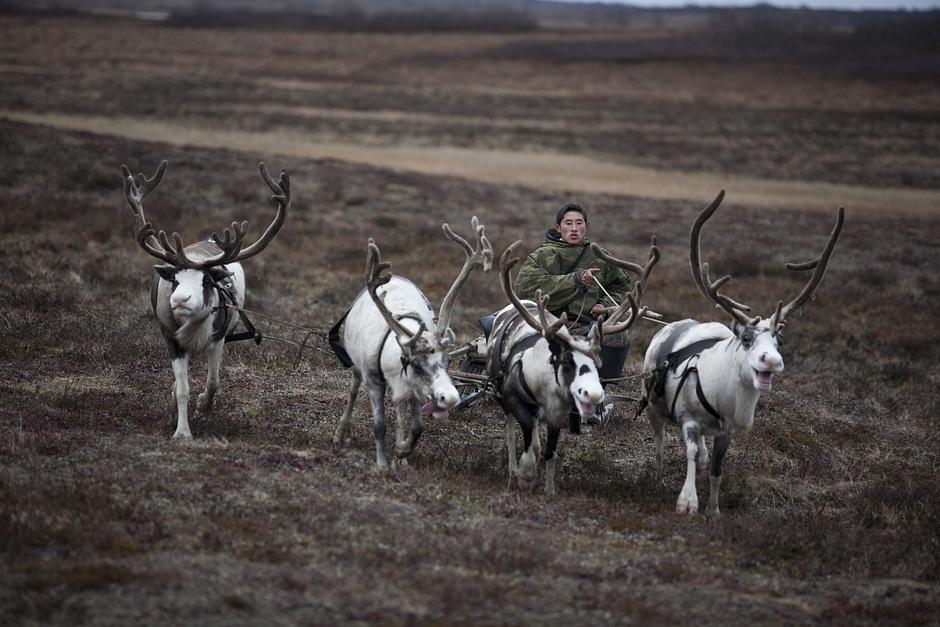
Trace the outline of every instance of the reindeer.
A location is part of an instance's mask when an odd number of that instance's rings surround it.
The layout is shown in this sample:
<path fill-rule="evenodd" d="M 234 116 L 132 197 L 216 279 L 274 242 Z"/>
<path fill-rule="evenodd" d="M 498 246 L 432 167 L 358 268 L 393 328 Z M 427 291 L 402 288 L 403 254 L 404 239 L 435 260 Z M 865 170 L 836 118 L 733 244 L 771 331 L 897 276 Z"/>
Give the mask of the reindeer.
<path fill-rule="evenodd" d="M 594 250 L 606 260 L 639 273 L 640 277 L 624 303 L 613 309 L 610 318 L 592 326 L 586 336 L 573 335 L 568 331 L 566 314 L 556 317 L 545 309 L 549 298 L 537 290 L 536 302 L 519 299 L 512 286 L 510 271 L 520 260 L 512 254 L 522 241 L 517 241 L 504 251 L 500 260 L 500 278 L 503 291 L 511 303 L 497 313 L 487 346 L 487 374 L 496 381 L 497 398 L 506 416 L 506 440 L 509 465 L 509 485 L 515 477 L 521 489 L 532 490 L 537 482 L 537 463 L 540 452 L 538 420 L 543 420 L 548 427 L 545 451 L 545 494 L 555 495 L 555 454 L 562 427 L 574 406 L 582 419 L 589 419 L 603 404 L 605 393 L 598 374 L 602 335 L 627 332 L 648 309 L 637 307 L 653 267 L 661 257 L 653 239 L 649 261 L 645 267 L 619 260 L 599 248 Z M 516 459 L 516 432 L 513 417 L 523 432 L 523 452 L 517 465 Z"/>
<path fill-rule="evenodd" d="M 664 426 L 667 422 L 680 430 L 686 447 L 687 469 L 685 482 L 677 500 L 676 512 L 694 514 L 699 510 L 695 483 L 696 468 L 704 470 L 709 462 L 704 436 L 714 435 L 710 480 L 708 516 L 719 515 L 718 499 L 722 461 L 734 434 L 752 429 L 757 403 L 762 393 L 771 391 L 774 375 L 784 371 L 784 361 L 779 351 L 780 334 L 790 314 L 799 309 L 811 298 L 821 282 L 844 222 L 844 208 L 839 208 L 835 226 L 822 253 L 817 259 L 801 264 L 786 263 L 788 270 L 801 271 L 814 269 L 812 276 L 799 294 L 785 306 L 781 300 L 769 320 L 749 315 L 750 308 L 717 291 L 732 277 L 725 275 L 713 281 L 709 278 L 707 263 L 701 263 L 700 233 L 704 224 L 718 208 L 724 196 L 724 190 L 702 211 L 692 225 L 690 241 L 690 263 L 694 282 L 704 297 L 733 318 L 731 328 L 716 322 L 702 323 L 688 319 L 671 323 L 660 330 L 652 339 L 645 356 L 642 404 L 638 414 L 645 408 L 653 432 L 657 469 L 662 474 Z"/>
<path fill-rule="evenodd" d="M 197 412 L 210 412 L 219 384 L 219 373 L 226 336 L 238 324 L 228 305 L 241 309 L 245 298 L 245 277 L 241 262 L 259 253 L 270 243 L 284 223 L 290 202 L 290 184 L 287 172 L 281 171 L 278 181 L 272 179 L 262 161 L 259 165 L 261 176 L 274 194 L 272 199 L 278 208 L 275 218 L 258 240 L 249 246 L 242 247 L 248 224 L 245 220 L 224 229 L 222 237 L 212 232 L 211 239 L 184 247 L 180 234 L 173 232 L 172 241 L 163 230 L 156 232 L 153 223 L 146 219 L 142 205 L 143 199 L 161 182 L 167 163 L 164 159 L 149 180 L 141 173 L 134 177 L 126 166 L 122 165 L 126 198 L 134 214 L 136 239 L 143 250 L 165 263 L 156 265 L 151 288 L 151 303 L 169 352 L 175 379 L 171 397 L 177 408 L 177 428 L 172 438 L 192 438 L 188 420 L 188 405 L 190 394 L 188 375 L 189 354 L 207 353 L 208 371 L 205 391 L 197 398 Z"/>
<path fill-rule="evenodd" d="M 348 442 L 351 416 L 360 385 L 365 380 L 372 409 L 377 471 L 387 471 L 388 465 L 385 449 L 386 425 L 384 411 L 385 388 L 390 388 L 397 418 L 395 453 L 401 464 L 406 465 L 423 431 L 422 415 L 444 419 L 459 400 L 459 395 L 447 372 L 448 349 L 456 340 L 450 327 L 452 311 L 458 292 L 475 266 L 482 265 L 485 272 L 491 268 L 493 256 L 492 248 L 484 233 L 484 227 L 474 215 L 471 224 L 476 240 L 476 248 L 472 248 L 466 240 L 452 231 L 447 223 L 442 225 L 445 236 L 459 246 L 466 255 L 464 265 L 445 297 L 436 318 L 428 300 L 417 286 L 403 277 L 383 274 L 391 265 L 383 260 L 374 239 L 369 238 L 365 278 L 367 288 L 358 295 L 344 318 L 343 345 L 348 362 L 353 368 L 353 379 L 345 411 L 334 434 L 334 443 L 338 446 Z M 405 422 L 410 414 L 411 434 L 405 438 Z"/>

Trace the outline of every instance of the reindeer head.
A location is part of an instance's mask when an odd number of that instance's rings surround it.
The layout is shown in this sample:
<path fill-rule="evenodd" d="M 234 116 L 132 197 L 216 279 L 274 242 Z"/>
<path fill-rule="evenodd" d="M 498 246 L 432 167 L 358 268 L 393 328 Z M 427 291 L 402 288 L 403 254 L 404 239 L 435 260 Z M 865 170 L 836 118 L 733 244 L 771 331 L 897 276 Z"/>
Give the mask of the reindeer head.
<path fill-rule="evenodd" d="M 724 197 L 723 189 L 715 200 L 702 211 L 693 224 L 690 239 L 690 262 L 693 278 L 701 293 L 711 302 L 731 315 L 733 322 L 731 327 L 736 339 L 736 359 L 740 367 L 739 372 L 742 382 L 759 391 L 771 391 L 773 375 L 784 371 L 784 362 L 779 350 L 780 334 L 792 312 L 800 308 L 812 297 L 822 280 L 844 223 L 844 209 L 839 207 L 835 225 L 824 250 L 818 258 L 804 263 L 786 263 L 787 270 L 796 271 L 814 270 L 813 274 L 799 294 L 785 306 L 780 300 L 773 315 L 768 319 L 749 315 L 751 308 L 718 292 L 719 288 L 732 278 L 728 274 L 713 281 L 709 278 L 708 263 L 701 263 L 700 234 L 703 225 L 716 211 Z"/>
<path fill-rule="evenodd" d="M 200 242 L 184 248 L 180 234 L 174 232 L 171 239 L 162 229 L 157 233 L 151 221 L 147 222 L 141 201 L 161 182 L 167 163 L 164 159 L 159 165 L 154 175 L 148 179 L 141 173 L 135 178 L 126 166 L 122 165 L 126 198 L 135 216 L 135 232 L 138 243 L 146 252 L 166 263 L 154 265 L 155 272 L 171 285 L 170 305 L 174 317 L 178 323 L 206 317 L 210 312 L 211 289 L 216 285 L 225 285 L 232 273 L 224 265 L 239 262 L 257 254 L 266 247 L 283 225 L 290 200 L 290 183 L 286 172 L 282 171 L 278 181 L 274 181 L 269 175 L 263 161 L 259 166 L 263 179 L 275 195 L 271 197 L 279 209 L 273 222 L 259 239 L 251 245 L 243 248 L 242 243 L 248 224 L 233 222 L 230 228 L 224 229 L 222 237 L 213 232 L 210 242 Z"/>

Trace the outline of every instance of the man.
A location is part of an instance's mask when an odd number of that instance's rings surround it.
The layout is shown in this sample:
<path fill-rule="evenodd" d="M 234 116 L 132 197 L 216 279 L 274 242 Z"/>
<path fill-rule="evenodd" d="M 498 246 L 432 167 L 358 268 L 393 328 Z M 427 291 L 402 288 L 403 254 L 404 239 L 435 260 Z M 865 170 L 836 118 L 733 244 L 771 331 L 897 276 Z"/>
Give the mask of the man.
<path fill-rule="evenodd" d="M 624 271 L 596 257 L 591 250 L 587 234 L 590 227 L 586 211 L 578 204 L 566 204 L 556 212 L 554 228 L 546 231 L 546 241 L 528 256 L 518 272 L 515 283 L 516 293 L 522 298 L 535 299 L 537 289 L 549 297 L 547 309 L 557 316 L 567 312 L 568 328 L 573 333 L 585 335 L 593 322 L 609 307 L 616 307 L 624 301 L 630 288 L 630 279 Z M 629 346 L 624 333 L 614 337 L 605 337 L 601 353 L 602 365 L 600 372 L 602 380 L 620 376 Z M 609 405 L 605 410 L 604 419 L 609 412 Z M 572 431 L 578 431 L 572 423 Z"/>

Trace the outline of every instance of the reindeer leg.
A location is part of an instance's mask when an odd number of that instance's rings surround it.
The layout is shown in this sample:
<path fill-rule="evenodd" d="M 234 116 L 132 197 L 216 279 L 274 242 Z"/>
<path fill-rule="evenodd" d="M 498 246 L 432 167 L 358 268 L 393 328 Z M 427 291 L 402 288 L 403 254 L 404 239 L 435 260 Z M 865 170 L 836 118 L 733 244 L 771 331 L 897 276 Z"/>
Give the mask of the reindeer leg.
<path fill-rule="evenodd" d="M 424 429 L 422 417 L 420 413 L 420 408 L 417 402 L 413 400 L 412 404 L 411 425 L 411 432 L 409 446 L 410 452 L 413 452 L 422 434 Z"/>
<path fill-rule="evenodd" d="M 385 449 L 386 424 L 384 408 L 385 385 L 381 383 L 374 383 L 370 381 L 368 384 L 369 389 L 368 391 L 373 413 L 373 431 L 376 449 L 376 462 L 377 470 L 381 472 L 387 471 L 388 465 Z"/>
<path fill-rule="evenodd" d="M 192 435 L 190 429 L 188 419 L 188 404 L 190 397 L 190 389 L 188 377 L 188 354 L 182 353 L 181 355 L 173 359 L 172 364 L 174 372 L 175 382 L 174 395 L 176 400 L 178 416 L 178 423 L 173 438 L 191 439 Z"/>
<path fill-rule="evenodd" d="M 731 439 L 729 434 L 722 433 L 715 436 L 713 444 L 714 449 L 710 475 L 709 496 L 709 502 L 708 513 L 709 517 L 716 517 L 720 514 L 718 502 L 718 498 L 721 479 L 721 466 L 725 453 L 730 445 Z"/>
<path fill-rule="evenodd" d="M 538 458 L 534 450 L 539 447 L 536 418 L 525 405 L 511 398 L 507 403 L 523 433 L 523 453 L 520 459 L 517 474 L 517 481 L 520 488 L 526 490 L 532 490 L 537 482 L 537 466 Z M 533 448 L 533 438 L 537 442 Z"/>
<path fill-rule="evenodd" d="M 333 443 L 337 446 L 341 446 L 348 442 L 349 437 L 351 416 L 353 411 L 356 398 L 362 381 L 362 377 L 358 370 L 352 369 L 353 379 L 349 394 L 346 408 L 341 418 L 333 437 Z"/>
<path fill-rule="evenodd" d="M 700 428 L 697 422 L 690 420 L 682 424 L 682 435 L 686 446 L 687 464 L 687 473 L 685 482 L 678 498 L 676 509 L 677 513 L 695 514 L 698 509 L 698 500 L 695 483 L 696 475 L 696 460 L 698 452 L 698 442 L 700 435 Z"/>
<path fill-rule="evenodd" d="M 420 414 L 420 409 L 416 401 L 413 400 L 409 401 L 405 401 L 399 404 L 397 408 L 397 428 L 396 455 L 403 461 L 413 453 L 418 440 L 423 432 L 423 425 Z M 408 438 L 405 438 L 404 427 L 406 420 L 409 416 L 408 408 L 410 408 L 410 417 L 411 431 Z"/>
<path fill-rule="evenodd" d="M 509 472 L 507 489 L 511 489 L 513 480 L 518 474 L 518 467 L 516 457 L 516 419 L 510 414 L 505 414 L 506 439 L 508 458 L 508 466 Z"/>
<path fill-rule="evenodd" d="M 197 397 L 197 415 L 211 411 L 213 404 L 214 398 L 219 386 L 219 374 L 223 355 L 224 341 L 212 342 L 207 350 L 207 375 L 206 388 L 204 392 Z"/>
<path fill-rule="evenodd" d="M 696 462 L 697 470 L 702 471 L 708 468 L 709 454 L 706 444 L 704 435 L 700 435 L 698 441 L 698 454 Z"/>
<path fill-rule="evenodd" d="M 397 458 L 403 458 L 410 454 L 411 451 L 407 450 L 408 443 L 405 438 L 405 425 L 409 412 L 410 399 L 406 399 L 396 404 L 395 408 L 396 418 L 396 427 L 395 450 Z"/>
<path fill-rule="evenodd" d="M 647 407 L 646 414 L 653 433 L 654 446 L 655 450 L 655 466 L 660 482 L 664 482 L 663 468 L 664 446 L 664 430 L 665 420 L 651 407 Z"/>
<path fill-rule="evenodd" d="M 555 466 L 556 458 L 555 454 L 560 434 L 560 426 L 548 423 L 547 428 L 547 440 L 544 454 L 546 467 L 545 490 L 546 495 L 552 496 L 556 493 L 555 484 Z"/>

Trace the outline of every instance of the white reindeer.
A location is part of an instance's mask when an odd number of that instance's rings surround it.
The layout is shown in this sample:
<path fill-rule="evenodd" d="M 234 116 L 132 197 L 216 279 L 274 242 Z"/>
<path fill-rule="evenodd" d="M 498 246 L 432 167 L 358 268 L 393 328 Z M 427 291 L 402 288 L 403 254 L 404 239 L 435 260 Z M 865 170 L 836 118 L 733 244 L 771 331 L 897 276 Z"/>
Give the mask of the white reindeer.
<path fill-rule="evenodd" d="M 122 165 L 126 198 L 135 216 L 136 239 L 143 250 L 166 263 L 156 265 L 151 290 L 151 302 L 169 351 L 175 378 L 172 395 L 178 414 L 177 426 L 173 438 L 192 438 L 188 420 L 188 404 L 190 397 L 188 370 L 190 353 L 207 353 L 208 371 L 205 391 L 197 398 L 197 413 L 211 410 L 219 382 L 219 372 L 226 335 L 237 325 L 237 318 L 228 306 L 242 307 L 245 299 L 245 276 L 240 262 L 261 252 L 277 234 L 285 220 L 290 200 L 290 185 L 287 173 L 282 170 L 278 182 L 271 179 L 263 161 L 259 166 L 262 177 L 274 194 L 272 198 L 278 208 L 275 218 L 258 240 L 245 248 L 242 243 L 248 224 L 233 222 L 230 228 L 225 228 L 221 238 L 214 232 L 211 239 L 184 247 L 180 235 L 174 231 L 172 241 L 162 229 L 157 233 L 145 216 L 141 201 L 161 182 L 167 163 L 164 159 L 150 180 L 140 173 L 136 181 L 127 167 Z"/>
<path fill-rule="evenodd" d="M 733 322 L 730 329 L 719 323 L 700 323 L 688 319 L 668 324 L 653 337 L 644 359 L 644 405 L 653 431 L 657 469 L 662 473 L 664 424 L 668 423 L 680 429 L 686 446 L 687 470 L 685 482 L 677 500 L 676 512 L 694 514 L 699 509 L 695 483 L 696 467 L 704 471 L 709 461 L 704 436 L 714 435 L 710 481 L 708 515 L 719 515 L 718 499 L 722 461 L 735 432 L 752 428 L 757 403 L 762 393 L 771 390 L 774 375 L 784 371 L 784 362 L 779 350 L 779 335 L 789 315 L 810 299 L 821 282 L 844 221 L 844 210 L 840 206 L 836 223 L 824 251 L 818 259 L 802 264 L 785 264 L 789 270 L 816 270 L 797 297 L 785 305 L 780 301 L 770 319 L 748 316 L 750 308 L 717 291 L 731 276 L 710 281 L 707 264 L 701 264 L 699 239 L 702 226 L 716 210 L 724 197 L 723 189 L 713 202 L 701 212 L 692 226 L 690 241 L 690 263 L 695 284 L 707 299 L 731 315 Z"/>
<path fill-rule="evenodd" d="M 341 445 L 348 441 L 351 416 L 360 385 L 365 380 L 372 409 L 377 469 L 384 472 L 388 467 L 385 449 L 386 424 L 384 410 L 385 388 L 390 388 L 397 418 L 395 454 L 405 465 L 423 431 L 422 415 L 443 419 L 459 400 L 459 395 L 447 372 L 448 350 L 455 340 L 450 326 L 452 310 L 458 293 L 475 265 L 482 265 L 485 272 L 491 268 L 493 256 L 492 248 L 484 233 L 484 228 L 474 215 L 471 225 L 476 238 L 476 248 L 443 224 L 445 236 L 459 245 L 466 254 L 465 263 L 442 303 L 436 319 L 427 299 L 417 286 L 403 277 L 382 274 L 391 264 L 382 261 L 379 249 L 371 237 L 368 244 L 365 290 L 357 296 L 345 319 L 343 345 L 352 364 L 353 379 L 346 408 L 334 435 L 334 444 Z M 410 437 L 405 438 L 405 423 L 410 414 Z"/>
<path fill-rule="evenodd" d="M 548 428 L 545 450 L 545 494 L 555 495 L 555 454 L 562 426 L 569 418 L 572 406 L 576 408 L 581 418 L 586 420 L 602 407 L 605 395 L 598 373 L 602 335 L 627 332 L 646 311 L 637 307 L 652 269 L 660 256 L 654 240 L 647 267 L 620 261 L 598 248 L 606 259 L 640 273 L 640 278 L 619 308 L 614 309 L 609 320 L 593 325 L 586 337 L 571 334 L 566 326 L 567 316 L 556 317 L 546 310 L 547 298 L 537 291 L 536 302 L 519 299 L 513 290 L 510 272 L 520 259 L 512 256 L 520 240 L 505 250 L 500 260 L 501 285 L 511 304 L 498 312 L 487 345 L 487 374 L 496 381 L 497 398 L 506 415 L 506 436 L 510 487 L 514 477 L 522 489 L 533 490 L 537 480 L 537 465 L 540 452 L 538 421 L 543 420 Z M 514 421 L 521 428 L 523 436 L 523 452 L 517 465 Z"/>

